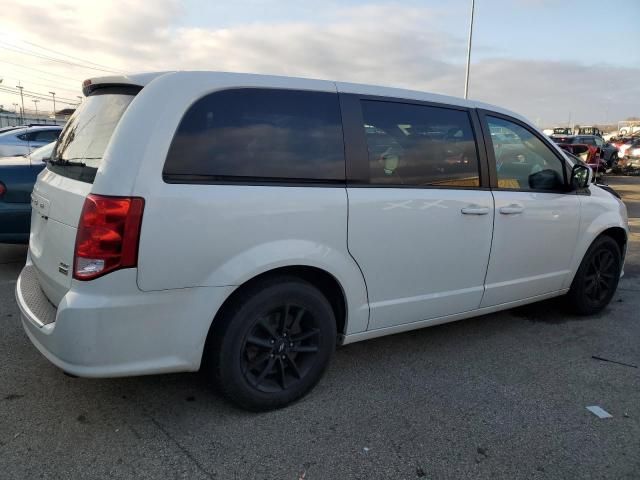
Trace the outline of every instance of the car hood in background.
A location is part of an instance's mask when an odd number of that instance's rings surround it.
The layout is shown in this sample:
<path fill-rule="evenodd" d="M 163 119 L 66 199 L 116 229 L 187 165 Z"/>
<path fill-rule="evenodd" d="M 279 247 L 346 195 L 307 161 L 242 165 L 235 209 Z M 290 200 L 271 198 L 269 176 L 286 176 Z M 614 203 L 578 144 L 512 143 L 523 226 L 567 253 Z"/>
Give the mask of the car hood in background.
<path fill-rule="evenodd" d="M 30 158 L 23 156 L 13 156 L 9 157 L 0 157 L 0 167 L 5 166 L 15 166 L 30 165 Z"/>

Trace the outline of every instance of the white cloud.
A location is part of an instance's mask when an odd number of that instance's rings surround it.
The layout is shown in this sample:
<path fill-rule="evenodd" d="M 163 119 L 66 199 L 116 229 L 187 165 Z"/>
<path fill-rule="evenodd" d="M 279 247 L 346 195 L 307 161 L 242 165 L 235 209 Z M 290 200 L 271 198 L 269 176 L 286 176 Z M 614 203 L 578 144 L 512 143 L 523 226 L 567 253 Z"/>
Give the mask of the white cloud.
<path fill-rule="evenodd" d="M 209 29 L 180 26 L 181 4 L 177 1 L 134 2 L 122 0 L 101 3 L 55 0 L 35 5 L 31 2 L 1 6 L 3 13 L 0 27 L 10 34 L 0 35 L 0 41 L 15 42 L 18 37 L 61 52 L 128 71 L 180 69 L 204 69 L 293 75 L 397 86 L 455 95 L 462 95 L 466 40 L 447 33 L 452 18 L 439 10 L 402 7 L 396 4 L 374 5 L 338 10 L 331 16 L 316 22 L 250 23 L 225 29 Z M 570 113 L 580 122 L 612 120 L 638 114 L 640 110 L 640 68 L 621 68 L 517 59 L 493 59 L 472 64 L 470 97 L 501 105 L 547 123 L 565 121 Z M 80 80 L 101 73 L 62 65 L 1 50 L 0 58 Z M 26 86 L 28 76 L 0 63 L 14 76 L 20 75 Z M 58 78 L 69 89 L 70 80 Z"/>

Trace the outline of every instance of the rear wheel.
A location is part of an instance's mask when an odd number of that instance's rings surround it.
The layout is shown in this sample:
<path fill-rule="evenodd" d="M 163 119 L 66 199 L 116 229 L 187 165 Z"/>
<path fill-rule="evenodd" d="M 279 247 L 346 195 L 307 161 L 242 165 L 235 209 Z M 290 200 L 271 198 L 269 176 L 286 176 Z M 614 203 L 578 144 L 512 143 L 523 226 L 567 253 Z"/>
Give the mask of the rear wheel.
<path fill-rule="evenodd" d="M 570 308 L 575 312 L 582 315 L 594 314 L 602 310 L 610 301 L 614 294 L 618 284 L 621 268 L 621 252 L 615 240 L 608 236 L 602 236 L 595 240 L 585 255 L 574 279 L 567 297 Z"/>
<path fill-rule="evenodd" d="M 303 396 L 319 381 L 329 362 L 335 348 L 336 336 L 336 322 L 332 307 L 322 293 L 312 285 L 294 277 L 277 277 L 254 285 L 238 295 L 223 313 L 213 333 L 212 352 L 213 370 L 221 390 L 230 400 L 249 410 L 267 410 L 282 407 Z"/>

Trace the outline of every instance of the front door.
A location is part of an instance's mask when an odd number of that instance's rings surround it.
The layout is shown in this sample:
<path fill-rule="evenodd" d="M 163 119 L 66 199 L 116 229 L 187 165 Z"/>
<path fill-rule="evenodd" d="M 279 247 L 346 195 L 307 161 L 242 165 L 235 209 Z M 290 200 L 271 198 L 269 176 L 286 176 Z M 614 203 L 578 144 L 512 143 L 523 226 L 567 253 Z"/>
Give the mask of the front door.
<path fill-rule="evenodd" d="M 580 204 L 576 191 L 567 191 L 566 186 L 568 173 L 563 158 L 537 133 L 523 122 L 487 112 L 481 115 L 486 136 L 490 167 L 494 174 L 495 219 L 493 241 L 486 281 L 486 290 L 482 303 L 483 307 L 496 305 L 555 292 L 566 286 L 570 280 L 570 264 L 578 236 L 580 217 Z"/>
<path fill-rule="evenodd" d="M 481 188 L 481 165 L 475 133 L 472 112 L 462 108 L 358 98 L 342 108 L 348 110 L 346 122 L 354 122 L 346 129 L 355 133 L 347 135 L 348 140 L 361 139 L 361 151 L 348 144 L 348 158 L 356 162 L 364 161 L 359 183 L 351 182 L 349 188 L 348 247 L 365 276 L 370 305 L 369 329 L 377 329 L 445 316 L 477 309 L 481 301 L 490 248 L 493 224 L 493 200 L 490 190 Z"/>

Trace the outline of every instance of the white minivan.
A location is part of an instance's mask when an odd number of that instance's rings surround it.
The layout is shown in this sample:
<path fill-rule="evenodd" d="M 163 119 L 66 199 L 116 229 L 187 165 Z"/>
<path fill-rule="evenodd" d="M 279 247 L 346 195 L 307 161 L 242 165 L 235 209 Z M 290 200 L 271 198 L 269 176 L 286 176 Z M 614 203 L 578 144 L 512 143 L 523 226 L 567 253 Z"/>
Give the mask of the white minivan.
<path fill-rule="evenodd" d="M 84 377 L 109 377 L 207 369 L 228 398 L 247 409 L 260 410 L 284 406 L 305 394 L 318 382 L 335 349 L 339 345 L 493 312 L 561 295 L 579 314 L 597 313 L 609 303 L 621 276 L 628 235 L 626 208 L 614 194 L 591 183 L 590 169 L 574 163 L 523 117 L 500 108 L 456 98 L 404 90 L 319 80 L 212 72 L 167 72 L 91 79 L 82 85 L 86 98 L 63 130 L 51 160 L 35 184 L 28 259 L 15 288 L 24 328 L 40 352 L 65 372 Z"/>

